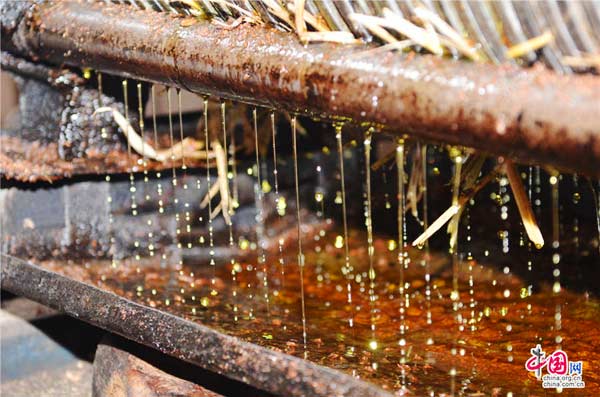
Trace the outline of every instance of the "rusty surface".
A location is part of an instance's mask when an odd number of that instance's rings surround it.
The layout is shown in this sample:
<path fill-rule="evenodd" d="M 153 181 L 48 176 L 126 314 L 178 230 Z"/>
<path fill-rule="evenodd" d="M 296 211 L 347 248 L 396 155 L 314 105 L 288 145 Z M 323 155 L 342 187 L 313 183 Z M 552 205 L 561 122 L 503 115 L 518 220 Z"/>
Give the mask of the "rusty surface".
<path fill-rule="evenodd" d="M 44 143 L 37 141 L 31 142 L 14 136 L 0 136 L 0 145 L 2 149 L 0 153 L 0 168 L 2 172 L 2 176 L 8 179 L 14 179 L 24 182 L 36 182 L 40 181 L 51 182 L 81 174 L 106 173 L 117 173 L 124 172 L 130 168 L 131 162 L 127 157 L 127 153 L 120 150 L 115 150 L 108 153 L 90 153 L 89 157 L 69 160 L 60 159 L 57 143 Z"/>
<path fill-rule="evenodd" d="M 0 57 L 0 64 L 3 70 L 15 73 L 23 77 L 36 79 L 47 83 L 54 86 L 72 86 L 84 84 L 85 80 L 77 74 L 67 70 L 61 70 L 49 67 L 43 64 L 38 64 L 26 61 L 24 59 L 17 57 L 6 51 L 2 51 Z"/>
<path fill-rule="evenodd" d="M 164 372 L 132 354 L 116 347 L 105 344 L 99 344 L 94 359 L 93 397 L 136 397 L 140 396 L 153 397 L 221 397 L 221 395 L 213 392 L 191 382 L 176 377 Z"/>
<path fill-rule="evenodd" d="M 193 364 L 272 393 L 287 396 L 321 396 L 325 397 L 344 396 L 369 397 L 390 395 L 382 390 L 348 375 L 272 350 L 248 343 L 217 332 L 209 328 L 152 308 L 138 304 L 114 294 L 41 268 L 32 264 L 1 253 L 1 288 L 13 293 L 24 296 L 82 320 Z"/>
<path fill-rule="evenodd" d="M 95 68 L 108 73 L 178 86 L 196 93 L 216 95 L 269 107 L 294 111 L 318 117 L 344 117 L 359 123 L 365 122 L 383 124 L 394 132 L 447 143 L 469 146 L 497 155 L 505 155 L 521 160 L 539 162 L 596 176 L 600 174 L 600 123 L 597 116 L 600 109 L 600 78 L 593 76 L 560 76 L 540 67 L 525 70 L 511 65 L 496 66 L 455 61 L 428 56 L 407 56 L 386 54 L 376 59 L 359 54 L 365 48 L 323 44 L 302 46 L 293 35 L 266 28 L 244 24 L 234 29 L 227 29 L 202 21 L 183 27 L 180 19 L 170 15 L 115 5 L 84 4 L 76 2 L 55 2 L 40 6 L 26 18 L 14 35 L 19 51 L 53 63 Z"/>
<path fill-rule="evenodd" d="M 0 176 L 22 182 L 53 182 L 79 175 L 102 174 L 108 173 L 112 174 L 132 172 L 141 172 L 144 168 L 137 163 L 141 157 L 133 152 L 130 157 L 126 151 L 117 149 L 105 151 L 92 149 L 86 151 L 86 157 L 73 158 L 69 160 L 62 159 L 59 155 L 58 143 L 51 143 L 25 140 L 18 136 L 11 136 L 7 134 L 0 136 Z M 150 171 L 155 170 L 170 169 L 174 164 L 170 162 L 161 163 L 148 161 L 146 169 Z M 180 162 L 175 165 L 180 167 Z"/>

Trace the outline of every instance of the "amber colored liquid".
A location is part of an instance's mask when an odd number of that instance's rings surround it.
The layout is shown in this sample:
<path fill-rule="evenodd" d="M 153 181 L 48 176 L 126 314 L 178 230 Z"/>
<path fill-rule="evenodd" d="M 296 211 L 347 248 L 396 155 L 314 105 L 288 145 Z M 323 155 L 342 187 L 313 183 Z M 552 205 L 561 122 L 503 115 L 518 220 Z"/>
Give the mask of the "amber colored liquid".
<path fill-rule="evenodd" d="M 528 297 L 521 288 L 527 286 L 513 274 L 506 275 L 478 263 L 473 266 L 475 313 L 473 318 L 468 304 L 467 263 L 461 263 L 459 285 L 463 306 L 456 312 L 449 297 L 452 289 L 452 262 L 447 256 L 431 255 L 432 289 L 431 301 L 432 325 L 426 322 L 425 269 L 420 263 L 421 251 L 410 251 L 411 263 L 404 275 L 410 298 L 405 312 L 407 361 L 405 365 L 406 387 L 414 395 L 451 393 L 450 369 L 456 367 L 455 395 L 478 396 L 534 396 L 555 395 L 555 389 L 544 390 L 534 375 L 527 372 L 523 364 L 530 356 L 530 350 L 539 342 L 548 355 L 556 348 L 554 324 L 555 304 L 562 304 L 562 347 L 572 361 L 583 361 L 583 377 L 586 389 L 563 389 L 561 396 L 600 395 L 600 300 L 568 291 L 568 285 L 559 296 L 554 296 L 550 287 L 537 286 L 539 291 Z M 303 351 L 299 272 L 289 266 L 282 281 L 277 247 L 266 253 L 270 284 L 269 317 L 264 299 L 254 299 L 249 305 L 245 296 L 262 296 L 262 266 L 256 270 L 256 253 L 248 251 L 248 261 L 238 258 L 242 269 L 236 278 L 238 321 L 233 321 L 232 266 L 228 258 L 219 258 L 216 273 L 216 297 L 211 294 L 212 266 L 184 266 L 182 270 L 160 269 L 153 263 L 144 264 L 139 274 L 125 261 L 116 269 L 110 267 L 110 261 L 89 262 L 86 267 L 62 267 L 47 265 L 141 303 L 164 310 L 250 342 L 303 357 Z M 352 230 L 349 237 L 350 255 L 355 276 L 353 282 L 353 306 L 349 308 L 346 297 L 346 278 L 340 272 L 345 260 L 344 250 L 334 247 L 333 240 L 314 242 L 314 236 L 306 236 L 304 280 L 308 359 L 316 363 L 343 371 L 392 391 L 400 389 L 400 372 L 398 266 L 395 252 L 389 251 L 386 239 L 374 238 L 374 269 L 377 273 L 375 291 L 376 333 L 371 332 L 372 315 L 369 298 L 369 263 L 365 235 Z M 284 249 L 285 264 L 296 264 L 297 249 L 289 246 Z M 467 319 L 464 330 L 458 330 L 457 313 Z M 354 310 L 354 327 L 349 331 L 348 320 L 350 310 Z M 144 285 L 142 292 L 135 289 L 138 285 Z M 316 254 L 315 244 L 323 249 Z"/>

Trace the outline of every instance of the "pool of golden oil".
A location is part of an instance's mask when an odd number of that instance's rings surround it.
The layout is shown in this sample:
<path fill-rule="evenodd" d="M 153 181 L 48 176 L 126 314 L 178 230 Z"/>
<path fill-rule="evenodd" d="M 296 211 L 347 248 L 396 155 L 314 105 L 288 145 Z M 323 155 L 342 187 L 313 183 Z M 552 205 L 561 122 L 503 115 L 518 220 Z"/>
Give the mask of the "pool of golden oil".
<path fill-rule="evenodd" d="M 354 375 L 390 391 L 398 391 L 404 386 L 413 395 L 439 395 L 455 389 L 455 395 L 492 396 L 535 396 L 556 394 L 556 390 L 543 390 L 539 381 L 525 370 L 524 363 L 530 356 L 530 349 L 540 343 L 548 355 L 556 349 L 555 306 L 561 305 L 561 344 L 571 360 L 582 361 L 586 395 L 598 395 L 600 391 L 600 373 L 593 368 L 600 362 L 600 300 L 562 288 L 560 295 L 553 293 L 552 286 L 537 285 L 533 296 L 526 293 L 528 285 L 513 273 L 505 273 L 473 261 L 461 261 L 458 271 L 460 294 L 475 300 L 474 326 L 460 331 L 456 324 L 456 312 L 450 297 L 453 290 L 453 264 L 450 256 L 432 254 L 427 267 L 419 265 L 422 251 L 407 249 L 411 265 L 404 269 L 404 280 L 410 293 L 409 306 L 398 294 L 399 270 L 397 244 L 390 244 L 390 238 L 373 236 L 373 266 L 377 276 L 375 291 L 369 292 L 369 258 L 365 230 L 348 229 L 351 265 L 354 269 L 353 289 L 354 325 L 352 332 L 348 332 L 347 279 L 339 270 L 346 265 L 344 247 L 336 247 L 335 238 L 342 230 L 334 230 L 318 243 L 322 248 L 318 253 L 313 248 L 315 239 L 307 233 L 303 236 L 305 308 L 308 360 Z M 134 271 L 140 262 L 133 260 L 117 268 L 110 267 L 110 260 L 90 262 L 83 266 L 63 266 L 47 263 L 54 270 L 97 285 L 133 300 L 172 313 L 250 342 L 304 358 L 302 312 L 298 270 L 286 272 L 285 283 L 281 283 L 277 243 L 266 254 L 270 278 L 276 286 L 277 293 L 270 296 L 268 317 L 265 299 L 246 302 L 247 288 L 262 288 L 254 270 L 257 253 L 247 249 L 247 255 L 237 258 L 233 268 L 229 261 L 219 261 L 219 266 L 184 266 L 181 272 L 160 268 L 158 257 L 142 259 L 143 272 Z M 405 304 L 406 344 L 399 347 L 400 304 Z M 297 263 L 298 249 L 289 243 L 283 253 L 286 263 Z M 373 317 L 369 304 L 372 293 L 378 297 L 377 316 Z M 431 272 L 431 298 L 427 300 L 425 272 Z M 560 395 L 581 396 L 581 389 L 564 389 Z M 140 296 L 134 292 L 137 285 L 144 285 L 147 293 Z M 234 288 L 241 292 L 235 303 L 231 293 Z M 239 319 L 235 322 L 232 308 L 238 306 Z M 469 291 L 470 279 L 479 287 Z M 231 281 L 231 271 L 236 272 L 235 285 Z M 428 310 L 435 321 L 428 325 Z M 211 296 L 213 287 L 219 292 Z M 288 329 L 280 327 L 284 321 Z M 354 348 L 350 355 L 348 347 Z"/>

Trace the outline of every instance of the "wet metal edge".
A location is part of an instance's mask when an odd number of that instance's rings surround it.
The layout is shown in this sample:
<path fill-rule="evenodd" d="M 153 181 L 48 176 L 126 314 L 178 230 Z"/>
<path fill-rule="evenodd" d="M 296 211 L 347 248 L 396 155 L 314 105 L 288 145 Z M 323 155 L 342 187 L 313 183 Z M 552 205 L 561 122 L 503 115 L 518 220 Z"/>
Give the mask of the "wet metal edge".
<path fill-rule="evenodd" d="M 596 176 L 600 174 L 600 77 L 589 75 L 560 75 L 542 67 L 524 68 L 510 64 L 494 65 L 452 60 L 426 55 L 404 55 L 388 53 L 375 57 L 364 56 L 363 50 L 370 47 L 321 44 L 302 45 L 294 34 L 248 24 L 228 30 L 205 21 L 182 26 L 182 19 L 167 14 L 141 10 L 121 5 L 69 1 L 44 3 L 32 8 L 21 20 L 3 24 L 3 47 L 39 61 L 91 68 L 120 76 L 176 86 L 201 95 L 207 94 L 320 118 L 339 118 L 361 124 L 381 126 L 398 135 L 410 134 L 422 139 L 472 147 L 497 156 L 506 156 L 523 161 L 549 164 L 565 170 Z"/>

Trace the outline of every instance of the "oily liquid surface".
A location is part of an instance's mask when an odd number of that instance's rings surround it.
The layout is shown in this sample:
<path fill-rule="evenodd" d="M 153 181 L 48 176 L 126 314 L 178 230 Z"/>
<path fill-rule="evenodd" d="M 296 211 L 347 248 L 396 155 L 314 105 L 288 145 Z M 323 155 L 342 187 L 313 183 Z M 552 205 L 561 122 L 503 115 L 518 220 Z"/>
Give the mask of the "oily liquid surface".
<path fill-rule="evenodd" d="M 600 394 L 600 375 L 593 369 L 600 361 L 600 301 L 585 294 L 574 294 L 566 288 L 556 297 L 550 287 L 538 286 L 531 297 L 526 294 L 526 285 L 513 274 L 505 274 L 474 262 L 468 275 L 468 262 L 462 262 L 460 267 L 458 308 L 450 298 L 453 287 L 451 258 L 433 254 L 429 261 L 431 272 L 431 325 L 426 322 L 427 306 L 425 272 L 421 251 L 409 250 L 410 263 L 404 273 L 406 291 L 402 297 L 398 290 L 399 271 L 395 249 L 388 239 L 375 236 L 373 262 L 376 279 L 374 291 L 370 291 L 369 262 L 365 234 L 351 229 L 348 237 L 351 262 L 354 271 L 351 306 L 347 299 L 347 277 L 342 274 L 345 263 L 344 248 L 335 245 L 336 230 L 305 237 L 304 293 L 307 345 L 304 349 L 297 251 L 296 247 L 288 246 L 284 249 L 286 271 L 282 274 L 277 244 L 265 253 L 269 271 L 269 300 L 264 299 L 262 266 L 256 267 L 256 252 L 248 248 L 244 259 L 217 258 L 216 274 L 212 265 L 184 266 L 179 269 L 163 268 L 145 258 L 132 264 L 121 260 L 116 267 L 111 267 L 110 261 L 96 261 L 65 266 L 49 262 L 44 265 L 69 276 L 90 282 L 140 303 L 164 310 L 250 342 L 282 351 L 359 377 L 392 392 L 404 391 L 409 395 L 445 395 L 498 396 L 540 396 L 557 394 L 554 389 L 543 390 L 539 381 L 525 370 L 524 363 L 530 356 L 530 350 L 539 342 L 548 356 L 556 349 L 555 306 L 561 304 L 561 345 L 571 361 L 583 361 L 583 377 L 586 389 L 564 389 L 560 395 L 571 396 Z M 407 327 L 404 338 L 400 339 L 400 301 L 404 297 L 404 322 Z M 468 276 L 474 279 L 473 293 L 469 291 Z M 354 318 L 354 327 L 349 327 L 348 320 Z M 471 294 L 475 302 L 474 308 L 470 306 Z M 457 319 L 463 319 L 461 328 Z"/>

